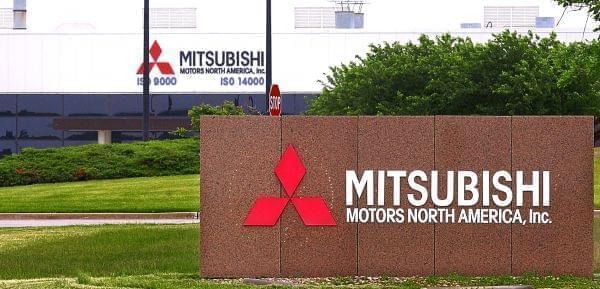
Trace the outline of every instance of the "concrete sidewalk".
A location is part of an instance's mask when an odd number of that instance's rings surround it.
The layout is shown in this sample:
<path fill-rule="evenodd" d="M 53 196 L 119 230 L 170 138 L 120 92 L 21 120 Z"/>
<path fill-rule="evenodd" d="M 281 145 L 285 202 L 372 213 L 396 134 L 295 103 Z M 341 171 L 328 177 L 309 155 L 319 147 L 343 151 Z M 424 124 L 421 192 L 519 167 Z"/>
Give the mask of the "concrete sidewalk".
<path fill-rule="evenodd" d="M 199 214 L 196 212 L 176 212 L 174 213 L 0 213 L 0 227 L 37 227 L 60 226 L 85 225 L 118 224 L 182 224 L 199 223 Z"/>
<path fill-rule="evenodd" d="M 41 227 L 62 226 L 85 225 L 120 224 L 188 224 L 199 223 L 199 212 L 175 212 L 173 213 L 0 213 L 0 228 L 7 227 Z M 594 216 L 600 217 L 600 210 L 594 210 Z"/>

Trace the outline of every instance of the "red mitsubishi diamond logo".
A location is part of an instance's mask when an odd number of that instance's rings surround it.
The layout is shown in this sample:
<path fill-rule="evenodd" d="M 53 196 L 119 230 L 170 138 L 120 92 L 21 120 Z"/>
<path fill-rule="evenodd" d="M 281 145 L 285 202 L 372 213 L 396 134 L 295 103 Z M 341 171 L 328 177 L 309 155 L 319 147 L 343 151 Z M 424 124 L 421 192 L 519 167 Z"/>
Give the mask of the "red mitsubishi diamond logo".
<path fill-rule="evenodd" d="M 169 62 L 158 62 L 158 58 L 159 58 L 162 52 L 162 50 L 157 42 L 158 41 L 154 41 L 149 51 L 150 54 L 154 61 L 149 63 L 150 71 L 151 72 L 155 65 L 158 66 L 159 71 L 163 74 L 170 75 L 174 74 L 174 72 Z M 144 73 L 144 64 L 142 61 L 142 63 L 138 69 L 137 72 L 138 75 Z"/>
<path fill-rule="evenodd" d="M 336 225 L 335 221 L 325 201 L 322 197 L 294 197 L 294 194 L 306 171 L 294 147 L 290 144 L 286 149 L 274 171 L 281 183 L 286 193 L 287 197 L 260 197 L 256 199 L 247 216 L 244 223 L 245 226 L 275 226 L 287 204 L 291 201 L 295 209 L 300 216 L 304 224 L 308 226 L 332 226 Z"/>

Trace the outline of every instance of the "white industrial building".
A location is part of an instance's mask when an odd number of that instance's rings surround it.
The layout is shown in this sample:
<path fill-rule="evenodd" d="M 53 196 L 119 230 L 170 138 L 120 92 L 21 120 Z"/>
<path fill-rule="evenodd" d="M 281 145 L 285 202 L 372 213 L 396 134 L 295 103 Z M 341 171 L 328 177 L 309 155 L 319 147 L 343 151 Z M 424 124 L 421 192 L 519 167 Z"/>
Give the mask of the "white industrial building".
<path fill-rule="evenodd" d="M 138 117 L 141 113 L 141 77 L 139 73 L 143 52 L 143 0 L 0 0 L 0 153 L 14 153 L 25 147 L 46 147 L 83 144 L 97 141 L 92 133 L 55 130 L 51 127 L 55 117 Z M 435 0 L 413 1 L 376 0 L 358 1 L 300 0 L 273 0 L 273 82 L 279 84 L 284 98 L 284 113 L 293 114 L 305 110 L 305 99 L 318 93 L 321 88 L 319 81 L 332 65 L 349 62 L 357 55 L 366 54 L 370 43 L 415 41 L 422 33 L 433 36 L 445 33 L 469 37 L 481 43 L 504 29 L 526 32 L 530 30 L 543 36 L 555 31 L 560 40 L 570 42 L 599 38 L 593 30 L 599 24 L 587 16 L 586 9 L 563 8 L 551 0 Z M 157 43 L 151 53 L 152 111 L 155 116 L 183 117 L 191 105 L 202 103 L 219 103 L 227 99 L 265 109 L 264 90 L 265 0 L 150 0 L 150 44 Z M 112 135 L 116 142 L 139 139 L 139 131 Z"/>

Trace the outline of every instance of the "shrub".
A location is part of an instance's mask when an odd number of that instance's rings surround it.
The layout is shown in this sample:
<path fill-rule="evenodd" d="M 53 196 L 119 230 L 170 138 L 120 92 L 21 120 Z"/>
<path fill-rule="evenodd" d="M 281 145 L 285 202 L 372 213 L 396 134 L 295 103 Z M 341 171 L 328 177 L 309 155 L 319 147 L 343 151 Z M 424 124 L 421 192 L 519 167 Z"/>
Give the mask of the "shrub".
<path fill-rule="evenodd" d="M 133 177 L 156 176 L 194 174 L 199 172 L 199 143 L 197 139 L 181 139 L 175 140 L 140 142 L 127 144 L 91 145 L 45 149 L 25 149 L 19 154 L 0 159 L 0 186 L 10 186 L 40 183 L 67 182 L 94 179 L 109 179 Z"/>
<path fill-rule="evenodd" d="M 417 43 L 371 45 L 369 53 L 363 58 L 357 56 L 356 61 L 330 68 L 321 94 L 311 103 L 307 113 L 315 115 L 437 115 L 442 114 L 465 115 L 475 114 L 488 115 L 552 115 L 556 114 L 577 115 L 583 114 L 600 116 L 600 42 L 596 40 L 586 43 L 562 43 L 556 40 L 556 34 L 546 38 L 540 38 L 532 34 L 522 35 L 505 31 L 484 44 L 475 44 L 468 38 L 453 37 L 447 34 L 431 39 L 422 35 Z"/>
<path fill-rule="evenodd" d="M 192 126 L 197 130 L 199 129 L 199 124 L 200 116 L 205 115 L 243 115 L 244 113 L 242 106 L 236 106 L 233 102 L 229 101 L 224 101 L 222 105 L 218 106 L 212 106 L 208 104 L 203 104 L 199 106 L 193 106 L 188 112 L 188 116 L 190 117 Z"/>

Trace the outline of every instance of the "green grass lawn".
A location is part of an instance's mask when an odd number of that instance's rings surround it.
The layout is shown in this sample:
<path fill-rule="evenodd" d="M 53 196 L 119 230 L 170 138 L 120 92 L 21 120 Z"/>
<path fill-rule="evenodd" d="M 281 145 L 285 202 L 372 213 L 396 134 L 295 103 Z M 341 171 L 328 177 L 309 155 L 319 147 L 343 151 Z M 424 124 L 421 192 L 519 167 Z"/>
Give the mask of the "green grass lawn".
<path fill-rule="evenodd" d="M 108 180 L 99 180 L 80 182 L 48 184 L 41 184 L 12 187 L 0 187 L 0 212 L 115 212 L 160 212 L 199 211 L 199 175 L 183 175 L 181 176 L 149 177 Z"/>
<path fill-rule="evenodd" d="M 600 209 L 600 148 L 595 148 L 594 151 L 594 202 L 595 208 L 596 208 Z"/>
<path fill-rule="evenodd" d="M 0 229 L 0 280 L 0 288 L 178 288 L 215 288 L 224 289 L 244 287 L 257 288 L 252 286 L 242 286 L 239 280 L 208 280 L 199 277 L 198 247 L 199 237 L 197 223 L 187 225 L 118 225 L 39 228 Z M 382 278 L 375 284 L 370 284 L 372 288 L 395 288 L 416 289 L 425 286 L 452 285 L 492 285 L 529 284 L 539 288 L 600 288 L 600 274 L 593 279 L 561 277 L 493 277 L 471 278 L 456 276 L 412 278 L 404 279 Z M 356 285 L 365 281 L 341 277 L 324 280 L 319 283 L 304 283 L 294 288 L 366 288 Z M 596 272 L 600 272 L 600 217 L 595 220 L 595 255 Z"/>
<path fill-rule="evenodd" d="M 595 271 L 596 273 L 600 273 L 600 217 L 596 217 L 595 219 L 594 217 L 594 227 L 593 231 L 594 239 L 594 265 Z"/>
<path fill-rule="evenodd" d="M 158 273 L 176 273 L 193 274 L 198 272 L 198 255 L 197 247 L 199 235 L 197 223 L 187 225 L 125 225 L 81 226 L 42 228 L 6 228 L 0 230 L 0 279 L 15 279 L 72 276 L 83 273 L 95 276 L 111 276 L 140 275 Z"/>

